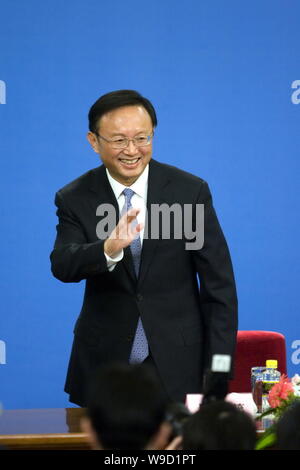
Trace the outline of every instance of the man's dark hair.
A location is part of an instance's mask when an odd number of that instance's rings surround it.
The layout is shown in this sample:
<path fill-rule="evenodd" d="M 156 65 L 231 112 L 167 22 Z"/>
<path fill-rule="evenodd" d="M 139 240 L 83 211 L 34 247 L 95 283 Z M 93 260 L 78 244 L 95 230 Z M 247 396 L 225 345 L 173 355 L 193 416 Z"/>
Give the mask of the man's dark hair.
<path fill-rule="evenodd" d="M 103 115 L 111 111 L 122 107 L 129 106 L 143 106 L 146 110 L 150 116 L 152 123 L 154 129 L 157 125 L 157 119 L 155 109 L 150 101 L 135 90 L 118 90 L 116 91 L 110 92 L 102 96 L 94 103 L 90 109 L 88 116 L 89 122 L 89 130 L 95 133 L 98 129 L 99 121 Z"/>
<path fill-rule="evenodd" d="M 277 441 L 276 449 L 281 450 L 300 450 L 300 403 L 296 402 L 289 407 L 282 416 L 279 420 L 276 427 Z"/>
<path fill-rule="evenodd" d="M 254 450 L 256 439 L 256 427 L 253 419 L 247 413 L 230 403 L 221 400 L 202 405 L 199 410 L 188 419 L 183 428 L 183 441 L 182 446 L 183 450 Z"/>
<path fill-rule="evenodd" d="M 104 367 L 97 372 L 90 385 L 87 409 L 88 416 L 101 444 L 104 449 L 127 450 L 137 450 L 144 449 L 165 420 L 166 411 L 168 404 L 167 398 L 161 389 L 161 385 L 146 365 L 131 365 L 115 363 Z"/>

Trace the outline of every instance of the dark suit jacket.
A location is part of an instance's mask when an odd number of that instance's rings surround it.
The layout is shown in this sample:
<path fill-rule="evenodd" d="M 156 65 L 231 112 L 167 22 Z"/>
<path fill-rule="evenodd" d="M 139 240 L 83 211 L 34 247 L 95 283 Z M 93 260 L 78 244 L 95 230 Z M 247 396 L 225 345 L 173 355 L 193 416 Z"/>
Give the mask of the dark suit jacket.
<path fill-rule="evenodd" d="M 204 245 L 202 249 L 189 251 L 185 249 L 186 240 L 170 239 L 144 239 L 143 244 L 139 279 L 135 277 L 130 250 L 126 247 L 123 259 L 112 272 L 108 271 L 103 249 L 104 240 L 98 240 L 96 233 L 96 226 L 100 219 L 95 213 L 99 204 L 112 203 L 118 212 L 118 205 L 107 178 L 104 165 L 88 172 L 58 191 L 56 195 L 57 214 L 59 221 L 54 249 L 51 254 L 52 270 L 55 277 L 64 282 L 86 281 L 83 305 L 74 330 L 75 334 L 65 390 L 70 394 L 70 400 L 82 406 L 86 404 L 86 385 L 90 375 L 96 367 L 109 361 L 128 361 L 138 319 L 141 316 L 151 352 L 162 380 L 170 396 L 175 400 L 182 400 L 186 393 L 201 393 L 204 368 L 210 367 L 211 354 L 233 354 L 235 346 L 237 325 L 237 302 L 234 277 L 228 248 L 214 210 L 208 185 L 204 180 L 171 166 L 150 160 L 147 205 L 149 212 L 151 204 L 201 204 L 205 204 Z"/>

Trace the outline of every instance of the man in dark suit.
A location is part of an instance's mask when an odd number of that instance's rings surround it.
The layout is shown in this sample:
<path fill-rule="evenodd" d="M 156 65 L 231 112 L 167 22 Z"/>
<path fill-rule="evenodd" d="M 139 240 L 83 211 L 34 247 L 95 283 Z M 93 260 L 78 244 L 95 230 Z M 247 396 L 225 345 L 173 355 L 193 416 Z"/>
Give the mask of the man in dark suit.
<path fill-rule="evenodd" d="M 234 355 L 237 325 L 237 302 L 234 277 L 228 248 L 213 207 L 211 195 L 207 183 L 200 178 L 171 166 L 152 160 L 152 142 L 157 121 L 155 111 L 150 101 L 133 90 L 119 90 L 102 96 L 90 109 L 88 139 L 95 152 L 99 154 L 103 164 L 81 176 L 57 192 L 56 202 L 59 221 L 54 249 L 51 254 L 52 273 L 63 282 L 86 281 L 83 305 L 74 330 L 75 334 L 65 389 L 71 401 L 81 406 L 86 406 L 86 386 L 98 366 L 112 361 L 147 362 L 155 371 L 167 396 L 172 400 L 183 401 L 187 393 L 201 393 L 205 372 L 210 370 L 212 355 Z M 157 208 L 181 208 L 182 221 L 171 223 L 177 217 L 170 217 L 165 231 L 166 211 L 159 219 L 157 209 Z M 107 212 L 118 214 L 114 225 Z M 204 236 L 203 243 L 199 245 L 200 231 Z"/>

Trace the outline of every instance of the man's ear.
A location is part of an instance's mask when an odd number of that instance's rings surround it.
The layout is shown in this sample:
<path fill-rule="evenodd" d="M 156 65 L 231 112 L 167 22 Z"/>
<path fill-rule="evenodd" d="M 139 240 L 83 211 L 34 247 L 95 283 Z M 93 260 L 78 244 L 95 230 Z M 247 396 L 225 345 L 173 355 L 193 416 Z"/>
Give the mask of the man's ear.
<path fill-rule="evenodd" d="M 98 154 L 100 154 L 100 149 L 98 140 L 95 134 L 89 131 L 87 134 L 87 139 L 95 152 Z"/>
<path fill-rule="evenodd" d="M 102 448 L 99 442 L 97 435 L 92 426 L 91 421 L 88 417 L 83 417 L 82 419 L 81 417 L 80 425 L 82 432 L 86 434 L 87 440 L 93 450 L 101 450 Z"/>
<path fill-rule="evenodd" d="M 148 450 L 164 450 L 167 446 L 169 444 L 170 436 L 171 438 L 172 429 L 169 423 L 165 422 L 163 422 L 160 426 L 158 430 L 150 440 L 146 448 Z"/>

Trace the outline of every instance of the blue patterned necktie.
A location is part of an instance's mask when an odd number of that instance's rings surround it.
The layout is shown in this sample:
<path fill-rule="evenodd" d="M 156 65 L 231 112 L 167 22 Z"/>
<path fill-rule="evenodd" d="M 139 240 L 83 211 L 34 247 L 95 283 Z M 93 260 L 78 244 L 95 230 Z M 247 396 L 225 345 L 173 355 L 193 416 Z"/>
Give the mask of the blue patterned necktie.
<path fill-rule="evenodd" d="M 147 340 L 144 329 L 142 324 L 141 317 L 139 317 L 138 323 L 134 339 L 130 356 L 129 361 L 131 363 L 140 363 L 144 361 L 149 354 L 149 349 Z M 131 252 L 136 276 L 138 278 L 139 273 L 141 250 L 141 241 L 138 233 L 134 240 L 131 242 L 130 247 Z M 123 192 L 125 199 L 125 203 L 123 208 L 121 214 L 122 215 L 130 209 L 132 208 L 131 199 L 135 193 L 130 188 L 126 188 Z M 132 223 L 132 227 L 135 227 L 137 225 L 137 221 L 135 218 Z"/>

